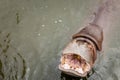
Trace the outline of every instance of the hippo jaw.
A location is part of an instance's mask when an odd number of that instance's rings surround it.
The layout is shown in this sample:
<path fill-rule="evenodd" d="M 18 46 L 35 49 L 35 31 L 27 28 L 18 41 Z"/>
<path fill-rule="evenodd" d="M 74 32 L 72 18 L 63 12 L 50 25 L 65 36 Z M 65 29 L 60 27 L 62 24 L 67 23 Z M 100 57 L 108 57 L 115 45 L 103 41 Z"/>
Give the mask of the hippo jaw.
<path fill-rule="evenodd" d="M 84 41 L 74 40 L 73 41 L 69 43 L 67 47 L 63 50 L 63 53 L 60 60 L 59 69 L 63 72 L 70 75 L 79 77 L 83 77 L 87 76 L 88 73 L 91 69 L 94 61 L 93 60 L 94 46 L 93 46 L 90 44 Z"/>
<path fill-rule="evenodd" d="M 85 77 L 87 74 L 89 70 L 90 72 L 91 67 L 89 63 L 87 63 L 84 59 L 80 59 L 80 56 L 75 54 L 68 54 L 70 55 L 66 55 L 62 56 L 61 60 L 61 64 L 59 65 L 59 69 L 64 72 L 70 75 L 77 76 Z M 65 57 L 71 57 L 75 59 L 70 59 Z M 71 61 L 70 62 L 70 60 L 71 60 Z"/>

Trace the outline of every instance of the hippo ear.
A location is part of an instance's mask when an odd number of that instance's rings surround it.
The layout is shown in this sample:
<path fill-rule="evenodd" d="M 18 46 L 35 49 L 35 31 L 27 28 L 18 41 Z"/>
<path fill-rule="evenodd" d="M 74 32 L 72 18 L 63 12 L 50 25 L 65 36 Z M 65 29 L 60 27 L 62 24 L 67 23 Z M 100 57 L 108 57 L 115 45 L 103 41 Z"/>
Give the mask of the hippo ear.
<path fill-rule="evenodd" d="M 95 24 L 90 24 L 84 28 L 81 30 L 79 30 L 81 31 L 73 35 L 72 39 L 73 37 L 73 39 L 83 37 L 81 38 L 86 38 L 92 41 L 95 45 L 97 50 L 100 51 L 102 50 L 103 34 L 103 32 L 102 28 Z"/>

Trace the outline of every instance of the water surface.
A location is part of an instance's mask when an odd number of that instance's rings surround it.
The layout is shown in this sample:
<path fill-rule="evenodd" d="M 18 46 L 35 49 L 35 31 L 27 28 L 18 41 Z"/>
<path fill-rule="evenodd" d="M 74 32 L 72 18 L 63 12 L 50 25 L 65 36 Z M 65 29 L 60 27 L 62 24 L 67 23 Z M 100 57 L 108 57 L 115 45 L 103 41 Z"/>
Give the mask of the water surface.
<path fill-rule="evenodd" d="M 100 0 L 91 0 L 93 1 L 87 0 L 0 0 L 0 80 L 82 80 L 79 78 L 77 78 L 69 76 L 63 74 L 58 70 L 58 66 L 60 57 L 62 50 L 70 40 L 72 35 L 78 31 L 90 22 L 91 22 L 93 12 L 94 12 L 101 2 Z M 112 22 L 110 26 L 107 28 L 105 28 L 105 37 L 102 54 L 100 55 L 99 56 L 94 68 L 94 73 L 87 79 L 90 80 L 120 80 L 120 72 L 119 68 L 120 64 L 120 50 L 119 52 L 120 46 L 120 33 L 120 29 L 119 25 L 120 17 L 118 16 L 113 16 L 115 17 Z M 119 15 L 120 11 L 120 7 L 119 6 L 114 14 L 115 15 Z"/>

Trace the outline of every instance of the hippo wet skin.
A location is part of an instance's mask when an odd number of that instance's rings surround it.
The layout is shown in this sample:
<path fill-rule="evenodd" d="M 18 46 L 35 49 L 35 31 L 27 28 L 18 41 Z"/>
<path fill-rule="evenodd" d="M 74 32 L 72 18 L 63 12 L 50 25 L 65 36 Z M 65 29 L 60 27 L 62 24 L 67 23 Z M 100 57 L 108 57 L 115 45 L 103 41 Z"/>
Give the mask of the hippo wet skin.
<path fill-rule="evenodd" d="M 105 9 L 107 7 L 106 4 L 108 4 L 109 0 L 104 4 L 105 5 L 100 6 L 97 13 L 96 12 L 96 16 L 92 23 L 89 23 L 88 25 L 83 28 L 77 33 L 72 36 L 72 39 L 68 44 L 63 50 L 62 55 L 60 59 L 59 69 L 64 73 L 70 75 L 80 77 L 86 77 L 87 75 L 91 70 L 92 69 L 97 58 L 97 52 L 102 50 L 103 36 L 103 31 L 102 27 L 97 24 L 99 20 L 101 15 L 102 15 L 102 13 Z"/>

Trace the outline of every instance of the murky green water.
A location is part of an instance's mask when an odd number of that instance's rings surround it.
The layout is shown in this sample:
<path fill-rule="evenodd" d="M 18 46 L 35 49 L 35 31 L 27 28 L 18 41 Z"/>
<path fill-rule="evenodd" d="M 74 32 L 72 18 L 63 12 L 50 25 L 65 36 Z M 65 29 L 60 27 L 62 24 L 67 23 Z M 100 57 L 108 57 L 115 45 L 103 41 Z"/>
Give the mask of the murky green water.
<path fill-rule="evenodd" d="M 85 25 L 91 21 L 91 16 L 93 12 L 94 12 L 101 2 L 100 0 L 46 0 L 0 0 L 0 80 L 82 80 L 79 78 L 72 77 L 61 73 L 58 69 L 59 60 L 62 50 L 65 46 L 70 40 L 72 35 L 78 31 Z M 105 28 L 105 34 L 102 54 L 100 55 L 99 56 L 94 68 L 94 73 L 87 79 L 90 80 L 120 80 L 120 50 L 119 52 L 120 46 L 120 30 L 119 24 L 120 18 L 120 7 L 117 7 L 117 8 L 112 16 L 116 18 L 112 19 L 111 18 L 111 23 L 107 23 L 109 27 Z M 85 77 L 84 80 L 86 80 Z"/>

